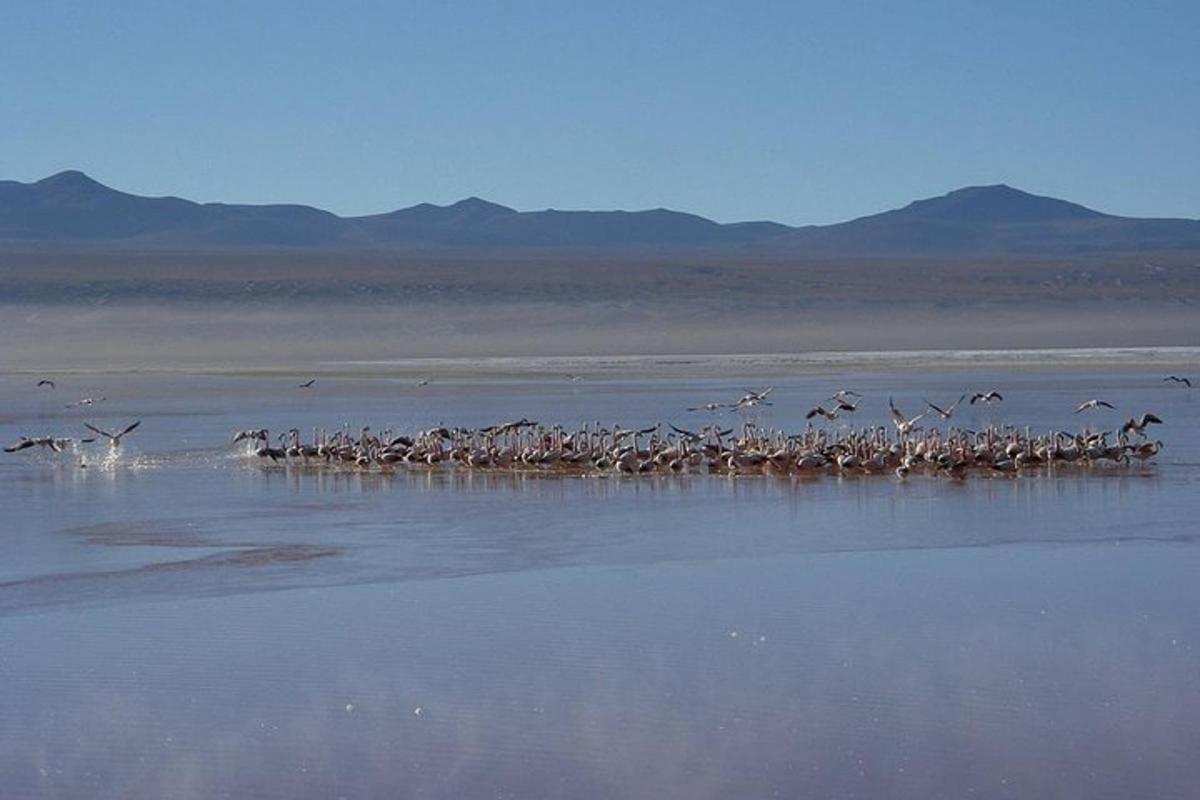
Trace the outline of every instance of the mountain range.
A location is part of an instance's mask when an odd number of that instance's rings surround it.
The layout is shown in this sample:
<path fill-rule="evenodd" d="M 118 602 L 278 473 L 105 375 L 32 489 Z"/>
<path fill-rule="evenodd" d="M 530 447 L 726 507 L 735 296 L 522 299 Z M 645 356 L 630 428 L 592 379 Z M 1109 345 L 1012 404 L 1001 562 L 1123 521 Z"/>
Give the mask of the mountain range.
<path fill-rule="evenodd" d="M 248 205 L 196 202 L 175 197 L 145 197 L 114 190 L 73 169 L 30 183 L 0 180 L 0 243 L 135 248 L 359 248 L 399 250 L 439 247 L 469 248 L 746 249 L 793 255 L 897 256 L 999 253 L 1052 254 L 1200 249 L 1200 220 L 1132 218 L 1106 214 L 1067 201 L 1031 194 L 1002 184 L 964 188 L 888 211 L 832 225 L 794 227 L 772 222 L 718 223 L 700 216 L 660 208 L 643 211 L 520 211 L 474 197 L 443 207 L 426 203 L 378 215 L 343 217 L 305 205 Z"/>

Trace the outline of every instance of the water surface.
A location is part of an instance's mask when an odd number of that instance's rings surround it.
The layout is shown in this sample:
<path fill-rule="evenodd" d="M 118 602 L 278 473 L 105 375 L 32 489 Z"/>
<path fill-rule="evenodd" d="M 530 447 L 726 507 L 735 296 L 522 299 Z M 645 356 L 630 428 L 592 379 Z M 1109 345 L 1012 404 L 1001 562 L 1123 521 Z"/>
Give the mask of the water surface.
<path fill-rule="evenodd" d="M 13 455 L 0 460 L 0 502 L 6 510 L 0 577 L 0 769 L 7 797 L 996 797 L 1191 797 L 1200 779 L 1200 660 L 1197 416 L 1192 393 L 1162 385 L 1160 370 L 988 366 L 977 369 L 821 370 L 771 379 L 776 405 L 757 411 L 760 423 L 799 428 L 808 406 L 844 386 L 867 395 L 856 425 L 884 421 L 888 393 L 907 411 L 977 389 L 1000 388 L 1002 406 L 965 411 L 964 425 L 1018 419 L 1040 430 L 1080 424 L 1071 411 L 1080 400 L 1103 396 L 1128 414 L 1152 410 L 1164 418 L 1164 456 L 1152 467 L 1035 477 L 974 479 L 572 478 L 431 472 L 328 474 L 265 468 L 227 444 L 231 431 L 252 427 L 480 425 L 525 415 L 548 422 L 703 423 L 683 407 L 738 395 L 755 380 L 585 378 L 436 380 L 421 388 L 405 377 L 324 377 L 308 392 L 287 377 L 143 374 L 61 376 L 57 391 L 35 391 L 27 375 L 0 375 L 0 435 L 81 433 L 80 424 L 145 420 L 115 461 L 97 447 L 76 458 Z M 62 407 L 80 396 L 109 398 L 86 411 Z M 1115 412 L 1094 422 L 1112 428 L 1125 417 Z"/>

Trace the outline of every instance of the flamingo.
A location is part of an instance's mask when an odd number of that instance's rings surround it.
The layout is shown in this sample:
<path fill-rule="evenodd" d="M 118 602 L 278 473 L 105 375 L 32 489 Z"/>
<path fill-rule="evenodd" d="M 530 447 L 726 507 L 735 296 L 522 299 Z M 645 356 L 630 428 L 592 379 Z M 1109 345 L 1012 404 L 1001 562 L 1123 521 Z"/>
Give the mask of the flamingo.
<path fill-rule="evenodd" d="M 1077 414 L 1090 409 L 1094 409 L 1102 407 L 1110 409 L 1114 409 L 1113 405 L 1103 400 L 1093 399 L 1082 403 L 1077 407 L 1073 413 Z"/>

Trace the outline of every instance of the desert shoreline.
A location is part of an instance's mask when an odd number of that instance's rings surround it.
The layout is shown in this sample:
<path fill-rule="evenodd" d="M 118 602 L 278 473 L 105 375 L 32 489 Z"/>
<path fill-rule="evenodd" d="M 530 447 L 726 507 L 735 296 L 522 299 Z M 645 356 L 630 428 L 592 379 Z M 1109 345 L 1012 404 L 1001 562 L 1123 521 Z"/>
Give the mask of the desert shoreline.
<path fill-rule="evenodd" d="M 337 257 L 317 254 L 194 254 L 190 256 L 0 252 L 0 369 L 56 370 L 119 369 L 292 369 L 361 372 L 365 367 L 446 372 L 626 371 L 604 362 L 632 353 L 654 358 L 655 368 L 679 373 L 675 359 L 721 358 L 712 369 L 791 369 L 796 364 L 744 360 L 743 354 L 817 354 L 821 364 L 878 352 L 1020 352 L 1062 349 L 1200 347 L 1200 253 L 1116 254 L 1040 259 L 771 259 L 758 254 L 677 254 L 656 257 L 536 254 L 506 258 L 483 254 Z"/>
<path fill-rule="evenodd" d="M 1109 368 L 1122 371 L 1160 367 L 1165 370 L 1200 367 L 1200 347 L 1178 346 L 1170 347 L 1065 348 L 982 350 L 928 350 L 713 354 L 619 354 L 599 356 L 454 357 L 351 360 L 247 365 L 217 364 L 130 367 L 97 365 L 89 367 L 38 369 L 24 367 L 0 369 L 1 376 L 152 374 L 236 377 L 278 377 L 307 376 L 330 379 L 389 379 L 420 378 L 444 380 L 503 380 L 674 379 L 753 376 L 770 377 L 839 371 L 1015 369 L 1054 370 Z"/>

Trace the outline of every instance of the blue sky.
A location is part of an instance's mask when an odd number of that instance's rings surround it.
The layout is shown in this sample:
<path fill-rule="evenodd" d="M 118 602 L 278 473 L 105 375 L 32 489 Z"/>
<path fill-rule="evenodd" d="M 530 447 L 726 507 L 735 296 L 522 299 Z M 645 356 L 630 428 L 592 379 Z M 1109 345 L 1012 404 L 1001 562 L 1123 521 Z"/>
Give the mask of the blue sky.
<path fill-rule="evenodd" d="M 768 218 L 790 223 L 839 221 L 966 185 L 1002 182 L 1120 214 L 1200 218 L 1200 3 L 1005 2 L 907 3 L 494 2 L 220 3 L 180 2 L 4 3 L 0 47 L 0 177 L 29 180 L 74 167 L 127 192 L 243 202 L 299 201 L 347 214 L 379 212 L 423 201 L 446 203 L 474 194 L 519 208 L 677 208 L 725 221 Z"/>

